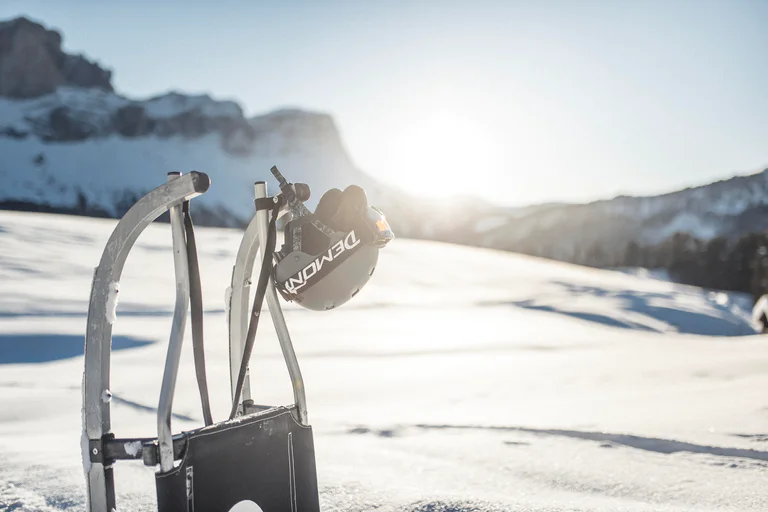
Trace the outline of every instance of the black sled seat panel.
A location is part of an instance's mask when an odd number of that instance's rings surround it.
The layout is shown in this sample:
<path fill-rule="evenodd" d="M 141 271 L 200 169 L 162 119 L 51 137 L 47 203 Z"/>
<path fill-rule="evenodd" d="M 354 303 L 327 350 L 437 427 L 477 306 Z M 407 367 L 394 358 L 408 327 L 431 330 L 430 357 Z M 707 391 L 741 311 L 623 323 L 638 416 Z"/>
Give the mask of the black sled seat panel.
<path fill-rule="evenodd" d="M 281 407 L 239 418 L 186 433 L 186 448 L 180 465 L 171 472 L 156 475 L 156 482 L 159 512 L 228 512 L 238 504 L 237 511 L 290 512 L 319 512 L 319 503 L 312 430 L 298 423 L 288 408 Z"/>

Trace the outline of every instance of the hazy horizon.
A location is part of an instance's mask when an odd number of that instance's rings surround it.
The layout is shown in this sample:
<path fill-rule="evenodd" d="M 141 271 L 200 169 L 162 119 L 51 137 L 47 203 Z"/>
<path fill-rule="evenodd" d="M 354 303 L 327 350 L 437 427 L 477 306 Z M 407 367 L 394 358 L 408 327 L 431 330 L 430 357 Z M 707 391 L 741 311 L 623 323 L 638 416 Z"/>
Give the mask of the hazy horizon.
<path fill-rule="evenodd" d="M 49 1 L 7 1 L 0 4 L 0 20 L 23 15 L 62 32 L 65 51 L 81 53 L 113 70 L 115 90 L 130 97 L 145 97 L 175 90 L 237 101 L 249 117 L 288 106 L 332 114 L 352 159 L 360 169 L 385 182 L 437 196 L 474 195 L 513 207 L 554 202 L 588 202 L 623 195 L 651 195 L 757 172 L 768 167 L 768 96 L 768 73 L 760 64 L 768 55 L 768 2 L 646 2 L 642 4 L 609 4 L 593 1 L 434 3 L 339 2 L 262 5 L 234 1 L 103 4 L 86 0 L 75 5 Z"/>

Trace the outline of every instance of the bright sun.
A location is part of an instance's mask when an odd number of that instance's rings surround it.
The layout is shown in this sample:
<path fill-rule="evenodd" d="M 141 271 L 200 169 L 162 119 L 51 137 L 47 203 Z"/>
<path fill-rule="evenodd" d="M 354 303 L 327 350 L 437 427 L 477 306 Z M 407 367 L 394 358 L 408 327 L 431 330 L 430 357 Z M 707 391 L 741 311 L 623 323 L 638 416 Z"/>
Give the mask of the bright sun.
<path fill-rule="evenodd" d="M 433 111 L 406 124 L 401 136 L 394 142 L 393 147 L 399 158 L 398 167 L 403 186 L 411 190 L 418 190 L 425 195 L 435 197 L 443 197 L 476 193 L 482 190 L 482 183 L 491 179 L 498 171 L 498 150 L 494 147 L 493 138 L 488 130 L 468 116 L 463 116 L 453 112 L 443 111 L 437 112 Z"/>

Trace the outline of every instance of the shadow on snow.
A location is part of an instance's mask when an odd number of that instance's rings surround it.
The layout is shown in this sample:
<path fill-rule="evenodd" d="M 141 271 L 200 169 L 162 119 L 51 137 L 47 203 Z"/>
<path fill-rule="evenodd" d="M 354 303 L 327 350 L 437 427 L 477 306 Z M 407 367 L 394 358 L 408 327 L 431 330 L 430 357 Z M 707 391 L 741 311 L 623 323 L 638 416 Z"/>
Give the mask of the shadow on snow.
<path fill-rule="evenodd" d="M 45 334 L 2 334 L 0 338 L 0 364 L 41 363 L 67 359 L 84 355 L 84 336 L 80 335 Z M 113 336 L 112 351 L 137 348 L 151 344 L 152 341 L 126 336 Z"/>
<path fill-rule="evenodd" d="M 738 336 L 756 333 L 745 319 L 734 312 L 728 304 L 720 304 L 714 301 L 709 302 L 713 309 L 706 311 L 693 311 L 660 305 L 656 302 L 674 303 L 676 294 L 671 292 L 667 293 L 644 292 L 631 290 L 612 290 L 591 286 L 581 286 L 563 282 L 556 282 L 556 284 L 565 288 L 569 295 L 576 297 L 585 295 L 616 300 L 623 311 L 639 314 L 661 321 L 673 327 L 681 333 L 716 336 Z M 649 326 L 635 322 L 598 313 L 581 311 L 545 304 L 538 304 L 531 300 L 506 302 L 507 304 L 526 309 L 560 314 L 613 327 L 656 332 L 660 331 Z"/>
<path fill-rule="evenodd" d="M 376 430 L 365 427 L 350 428 L 346 433 L 355 434 L 371 434 L 381 437 L 388 438 L 397 437 L 402 434 L 402 429 L 413 428 L 423 430 L 480 430 L 500 432 L 513 432 L 543 436 L 565 437 L 625 446 L 641 450 L 664 454 L 672 454 L 681 452 L 705 454 L 723 457 L 733 457 L 764 461 L 768 461 L 768 452 L 754 449 L 732 448 L 702 445 L 681 441 L 625 434 L 615 434 L 604 432 L 581 431 L 557 429 L 543 429 L 509 426 L 458 425 L 445 424 L 418 424 L 407 426 L 402 426 L 388 429 Z"/>

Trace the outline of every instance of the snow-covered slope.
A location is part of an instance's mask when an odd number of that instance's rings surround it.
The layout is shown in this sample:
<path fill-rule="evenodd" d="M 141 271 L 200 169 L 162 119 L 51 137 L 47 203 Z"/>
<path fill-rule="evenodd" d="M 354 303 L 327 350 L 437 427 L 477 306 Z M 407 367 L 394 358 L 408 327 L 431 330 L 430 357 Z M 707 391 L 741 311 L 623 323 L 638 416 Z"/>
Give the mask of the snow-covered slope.
<path fill-rule="evenodd" d="M 768 385 L 768 344 L 759 336 L 732 337 L 751 332 L 743 297 L 708 292 L 641 276 L 597 270 L 489 250 L 398 239 L 382 252 L 376 276 L 354 301 L 337 311 L 316 314 L 288 305 L 286 314 L 306 381 L 310 420 L 314 424 L 323 510 L 330 511 L 763 511 L 768 507 L 765 483 L 768 446 L 765 390 Z M 82 344 L 91 274 L 115 221 L 0 211 L 0 510 L 82 510 L 84 501 L 79 442 Z M 174 291 L 169 225 L 155 224 L 139 239 L 123 273 L 112 363 L 113 427 L 118 436 L 154 435 L 156 405 L 170 323 Z M 222 418 L 228 408 L 227 346 L 223 299 L 240 234 L 237 230 L 200 229 L 198 234 L 204 285 L 209 378 L 215 417 Z M 287 374 L 268 320 L 260 330 L 251 371 L 255 395 L 264 403 L 289 403 L 291 395 Z M 151 511 L 154 489 L 152 469 L 126 462 L 116 465 L 120 510 Z M 174 430 L 189 429 L 201 424 L 190 347 L 186 344 L 174 408 Z"/>
<path fill-rule="evenodd" d="M 216 214 L 219 222 L 248 219 L 252 214 L 253 181 L 272 179 L 268 172 L 272 165 L 278 165 L 290 180 L 308 182 L 315 192 L 314 203 L 325 189 L 357 183 L 375 191 L 373 180 L 355 169 L 341 144 L 338 132 L 330 116 L 293 110 L 284 110 L 245 120 L 238 105 L 232 102 L 218 102 L 206 96 L 186 96 L 173 93 L 143 101 L 133 101 L 113 93 L 94 89 L 60 88 L 53 94 L 29 100 L 0 99 L 0 137 L 0 201 L 10 206 L 28 203 L 118 217 L 132 201 L 161 182 L 166 172 L 198 170 L 208 173 L 215 185 L 200 204 Z"/>

